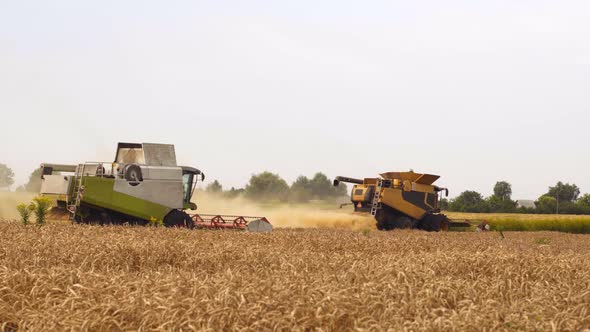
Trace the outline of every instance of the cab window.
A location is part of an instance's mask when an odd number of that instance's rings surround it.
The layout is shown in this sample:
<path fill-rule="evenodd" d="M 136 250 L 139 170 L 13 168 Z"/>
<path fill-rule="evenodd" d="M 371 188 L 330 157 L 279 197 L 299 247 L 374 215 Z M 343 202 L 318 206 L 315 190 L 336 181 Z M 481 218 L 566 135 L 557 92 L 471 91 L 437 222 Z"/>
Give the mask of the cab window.
<path fill-rule="evenodd" d="M 194 174 L 190 173 L 185 173 L 183 176 L 183 200 L 185 203 L 189 203 L 192 195 Z"/>

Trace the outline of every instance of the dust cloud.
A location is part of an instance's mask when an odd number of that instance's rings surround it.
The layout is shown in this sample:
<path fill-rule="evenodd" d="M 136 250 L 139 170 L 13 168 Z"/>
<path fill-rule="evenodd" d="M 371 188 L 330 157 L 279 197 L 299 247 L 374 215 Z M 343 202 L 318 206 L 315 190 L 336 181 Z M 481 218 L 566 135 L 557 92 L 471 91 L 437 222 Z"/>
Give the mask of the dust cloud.
<path fill-rule="evenodd" d="M 21 203 L 29 203 L 36 194 L 24 192 L 0 192 L 0 219 L 11 219 L 18 218 L 19 215 L 16 209 L 16 206 Z"/>
<path fill-rule="evenodd" d="M 240 197 L 229 199 L 220 195 L 198 192 L 193 197 L 192 201 L 197 203 L 198 207 L 196 213 L 267 217 L 274 227 L 309 228 L 337 228 L 354 230 L 375 229 L 375 220 L 370 216 L 354 214 L 349 206 L 342 209 L 338 209 L 339 203 L 316 203 L 292 205 L 276 203 L 257 203 Z M 0 219 L 15 219 L 19 217 L 16 206 L 21 203 L 28 203 L 35 195 L 34 193 L 16 192 L 0 192 Z"/>
<path fill-rule="evenodd" d="M 320 203 L 320 205 L 312 203 L 308 204 L 300 204 L 294 205 L 266 203 L 256 203 L 241 197 L 230 199 L 218 195 L 202 192 L 198 192 L 193 197 L 192 201 L 197 203 L 198 207 L 196 213 L 253 216 L 266 217 L 276 227 L 309 228 L 339 228 L 355 230 L 375 229 L 375 222 L 372 217 L 364 215 L 353 214 L 351 206 L 339 210 L 339 204 Z"/>

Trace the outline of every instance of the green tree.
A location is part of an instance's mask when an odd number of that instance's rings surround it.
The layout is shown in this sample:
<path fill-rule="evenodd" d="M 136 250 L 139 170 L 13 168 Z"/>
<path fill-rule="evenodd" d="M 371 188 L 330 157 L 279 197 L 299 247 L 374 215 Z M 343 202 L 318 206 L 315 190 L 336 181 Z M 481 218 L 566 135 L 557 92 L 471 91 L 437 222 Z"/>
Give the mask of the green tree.
<path fill-rule="evenodd" d="M 509 199 L 503 199 L 500 197 L 495 195 L 491 195 L 486 201 L 490 212 L 503 213 L 510 213 L 515 212 L 517 204 L 518 203 Z"/>
<path fill-rule="evenodd" d="M 585 209 L 580 205 L 575 202 L 559 202 L 559 206 L 558 213 L 563 214 L 584 214 L 586 209 Z"/>
<path fill-rule="evenodd" d="M 231 187 L 230 190 L 226 191 L 223 193 L 225 197 L 230 198 L 232 199 L 237 197 L 245 192 L 245 189 L 241 188 L 237 189 L 235 187 Z"/>
<path fill-rule="evenodd" d="M 289 191 L 289 187 L 285 181 L 277 174 L 266 171 L 262 173 L 253 175 L 250 179 L 245 189 L 245 194 L 247 198 L 258 200 L 273 200 L 286 201 Z"/>
<path fill-rule="evenodd" d="M 465 191 L 458 196 L 450 201 L 449 208 L 450 211 L 465 212 L 487 212 L 488 208 L 486 202 L 481 194 L 475 191 Z"/>
<path fill-rule="evenodd" d="M 581 205 L 581 206 L 585 206 L 590 207 L 590 194 L 587 193 L 578 198 L 577 203 Z"/>
<path fill-rule="evenodd" d="M 333 186 L 331 187 L 336 197 L 346 196 L 350 195 L 349 194 L 348 188 L 346 184 L 342 182 L 340 182 L 338 186 Z"/>
<path fill-rule="evenodd" d="M 510 200 L 511 200 L 512 191 L 511 184 L 505 181 L 500 181 L 495 184 L 494 189 L 494 196 L 503 201 Z"/>
<path fill-rule="evenodd" d="M 222 186 L 219 182 L 218 180 L 214 180 L 213 182 L 208 185 L 207 184 L 206 190 L 207 192 L 212 193 L 221 193 L 223 190 Z"/>
<path fill-rule="evenodd" d="M 333 186 L 331 180 L 324 174 L 318 171 L 311 180 L 303 175 L 298 177 L 293 183 L 290 188 L 289 201 L 302 203 L 307 202 L 312 199 L 328 199 L 348 195 L 347 188 L 344 183 L 340 183 L 339 186 Z"/>
<path fill-rule="evenodd" d="M 14 182 L 14 172 L 8 166 L 4 164 L 0 164 L 0 188 L 10 187 Z"/>
<path fill-rule="evenodd" d="M 310 181 L 309 185 L 313 196 L 318 199 L 322 199 L 328 197 L 333 196 L 334 192 L 332 188 L 332 182 L 328 179 L 326 175 L 318 171 Z"/>
<path fill-rule="evenodd" d="M 41 186 L 41 173 L 42 169 L 41 168 L 37 168 L 30 174 L 28 182 L 24 185 L 17 188 L 17 191 L 36 192 L 40 192 Z"/>
<path fill-rule="evenodd" d="M 299 176 L 293 184 L 291 185 L 289 195 L 289 200 L 293 202 L 303 203 L 308 202 L 311 198 L 312 194 L 311 185 L 311 181 L 305 176 Z"/>
<path fill-rule="evenodd" d="M 547 195 L 543 195 L 536 201 L 535 202 L 536 209 L 538 213 L 549 214 L 556 213 L 557 207 L 557 200 L 553 197 Z"/>
<path fill-rule="evenodd" d="M 493 190 L 494 194 L 486 199 L 486 202 L 490 212 L 502 212 L 504 213 L 515 212 L 517 204 L 517 202 L 511 200 L 512 191 L 511 184 L 505 181 L 498 181 L 495 185 Z"/>
<path fill-rule="evenodd" d="M 439 204 L 441 211 L 445 211 L 449 210 L 449 200 L 446 198 L 442 198 L 439 203 Z"/>
<path fill-rule="evenodd" d="M 560 202 L 558 203 L 567 202 L 575 202 L 580 194 L 580 189 L 574 184 L 564 183 L 560 181 L 554 186 L 549 188 L 549 190 L 546 195 L 554 198 Z"/>
<path fill-rule="evenodd" d="M 585 194 L 578 198 L 577 202 L 576 200 L 576 205 L 579 212 L 583 214 L 590 214 L 590 194 Z"/>

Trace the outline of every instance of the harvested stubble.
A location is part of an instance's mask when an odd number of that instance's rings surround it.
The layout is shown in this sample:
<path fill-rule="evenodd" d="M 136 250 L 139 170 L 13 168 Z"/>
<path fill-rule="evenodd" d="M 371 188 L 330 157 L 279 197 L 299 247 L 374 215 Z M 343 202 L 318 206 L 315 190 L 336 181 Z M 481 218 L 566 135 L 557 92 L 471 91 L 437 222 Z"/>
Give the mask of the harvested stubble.
<path fill-rule="evenodd" d="M 42 330 L 228 330 L 305 330 L 318 328 L 335 331 L 354 329 L 391 330 L 580 330 L 590 327 L 590 236 L 556 233 L 506 233 L 504 240 L 496 233 L 428 233 L 416 231 L 365 232 L 331 229 L 279 229 L 270 234 L 115 226 L 111 227 L 66 225 L 24 226 L 14 222 L 1 222 L 0 227 L 0 321 L 5 329 Z"/>

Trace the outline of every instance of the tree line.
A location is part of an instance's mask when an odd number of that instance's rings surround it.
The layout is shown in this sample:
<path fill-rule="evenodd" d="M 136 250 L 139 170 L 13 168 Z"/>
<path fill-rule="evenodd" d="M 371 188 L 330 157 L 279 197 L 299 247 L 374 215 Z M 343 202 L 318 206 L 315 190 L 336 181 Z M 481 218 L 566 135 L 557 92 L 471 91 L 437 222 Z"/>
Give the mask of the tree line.
<path fill-rule="evenodd" d="M 547 193 L 539 197 L 534 203 L 534 207 L 519 206 L 518 202 L 512 199 L 512 189 L 511 184 L 505 181 L 499 181 L 494 185 L 493 195 L 485 198 L 479 193 L 475 191 L 465 191 L 455 198 L 450 200 L 444 198 L 441 202 L 441 208 L 448 211 L 457 212 L 490 213 L 525 213 L 548 214 L 590 214 L 590 194 L 585 194 L 580 197 L 580 190 L 578 186 L 574 184 L 559 182 L 554 186 L 549 187 Z"/>
<path fill-rule="evenodd" d="M 16 188 L 16 191 L 39 192 L 41 187 L 41 169 L 37 168 L 36 170 L 32 172 L 27 183 Z M 4 164 L 0 164 L 0 188 L 7 188 L 14 184 L 14 174 L 13 170 Z"/>
<path fill-rule="evenodd" d="M 292 203 L 305 203 L 311 200 L 330 200 L 349 195 L 346 185 L 342 183 L 338 186 L 334 187 L 331 180 L 325 174 L 318 172 L 311 178 L 301 175 L 290 185 L 282 178 L 277 174 L 265 171 L 261 173 L 252 175 L 247 184 L 244 188 L 237 188 L 232 187 L 228 190 L 224 190 L 221 184 L 216 180 L 207 185 L 205 191 L 210 193 L 219 194 L 229 198 L 234 198 L 241 195 L 246 198 L 254 200 L 265 201 L 294 202 Z"/>
<path fill-rule="evenodd" d="M 525 213 L 548 214 L 590 214 L 590 194 L 581 195 L 580 188 L 574 184 L 559 182 L 555 185 L 548 188 L 547 192 L 534 201 L 534 207 L 519 206 L 517 201 L 512 199 L 512 185 L 505 181 L 500 181 L 495 184 L 492 195 L 487 198 L 475 191 L 465 191 L 453 199 L 441 199 L 441 206 L 443 210 L 455 212 L 490 213 Z M 332 186 L 332 182 L 325 174 L 318 172 L 312 177 L 300 176 L 290 185 L 277 174 L 269 172 L 264 172 L 252 175 L 244 189 L 232 187 L 226 191 L 216 179 L 206 187 L 205 191 L 221 195 L 230 198 L 241 196 L 254 200 L 305 203 L 311 200 L 326 200 L 335 199 L 349 194 L 346 185 L 342 183 L 337 187 Z M 38 168 L 31 174 L 27 183 L 18 187 L 17 191 L 39 192 L 41 184 L 40 173 L 42 169 Z M 14 184 L 14 172 L 4 164 L 0 164 L 0 188 L 6 188 Z"/>

